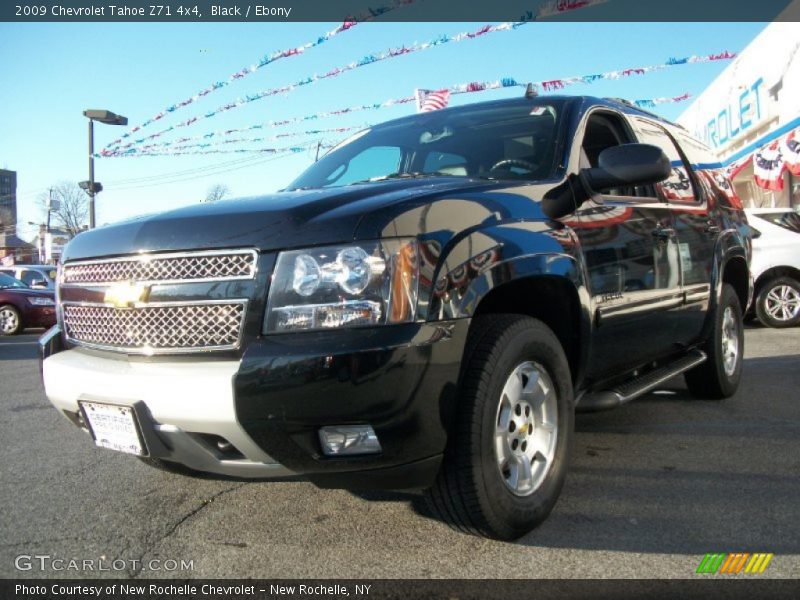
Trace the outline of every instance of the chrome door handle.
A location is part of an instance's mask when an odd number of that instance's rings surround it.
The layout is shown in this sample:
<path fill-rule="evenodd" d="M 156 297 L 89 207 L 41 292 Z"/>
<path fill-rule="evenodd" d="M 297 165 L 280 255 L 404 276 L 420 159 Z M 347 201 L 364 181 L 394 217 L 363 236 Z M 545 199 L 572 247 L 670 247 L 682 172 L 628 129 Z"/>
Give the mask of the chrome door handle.
<path fill-rule="evenodd" d="M 713 221 L 709 221 L 706 226 L 704 230 L 706 233 L 713 234 L 717 234 L 721 232 L 721 227 L 718 225 Z"/>

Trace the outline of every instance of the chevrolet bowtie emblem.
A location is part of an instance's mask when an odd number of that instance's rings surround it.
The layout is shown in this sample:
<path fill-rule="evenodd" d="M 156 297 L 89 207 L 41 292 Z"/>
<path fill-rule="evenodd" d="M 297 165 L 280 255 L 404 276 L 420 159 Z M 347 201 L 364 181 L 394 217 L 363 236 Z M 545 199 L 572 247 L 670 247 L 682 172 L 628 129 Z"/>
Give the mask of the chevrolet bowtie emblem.
<path fill-rule="evenodd" d="M 146 302 L 149 295 L 149 287 L 143 285 L 130 282 L 123 282 L 114 284 L 107 289 L 104 296 L 104 302 L 119 308 L 131 307 L 138 303 Z"/>

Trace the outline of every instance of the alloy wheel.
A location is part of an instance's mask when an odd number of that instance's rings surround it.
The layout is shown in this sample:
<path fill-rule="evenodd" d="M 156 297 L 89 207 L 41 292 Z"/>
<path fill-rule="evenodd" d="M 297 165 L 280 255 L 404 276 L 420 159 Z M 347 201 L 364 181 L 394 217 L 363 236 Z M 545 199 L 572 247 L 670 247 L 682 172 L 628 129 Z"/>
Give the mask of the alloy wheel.
<path fill-rule="evenodd" d="M 556 449 L 558 416 L 556 389 L 546 370 L 539 364 L 528 361 L 517 366 L 509 376 L 500 395 L 495 422 L 495 457 L 497 466 L 508 489 L 517 496 L 529 496 L 541 485 L 553 464 Z"/>
<path fill-rule="evenodd" d="M 800 293 L 795 289 L 788 285 L 778 285 L 770 290 L 766 296 L 765 305 L 766 312 L 773 318 L 778 321 L 789 321 L 797 317 L 800 312 Z"/>

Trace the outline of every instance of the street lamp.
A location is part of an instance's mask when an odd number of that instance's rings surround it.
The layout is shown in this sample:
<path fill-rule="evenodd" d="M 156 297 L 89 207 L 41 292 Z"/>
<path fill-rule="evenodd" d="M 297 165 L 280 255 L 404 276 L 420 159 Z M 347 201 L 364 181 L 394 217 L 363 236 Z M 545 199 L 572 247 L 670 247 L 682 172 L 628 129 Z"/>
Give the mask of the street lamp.
<path fill-rule="evenodd" d="M 94 146 L 93 133 L 94 129 L 93 125 L 95 121 L 105 124 L 112 125 L 127 125 L 128 121 L 126 117 L 119 115 L 107 110 L 91 109 L 83 111 L 83 115 L 89 119 L 88 139 L 89 141 L 89 182 L 83 182 L 87 186 L 80 185 L 89 195 L 89 229 L 95 228 L 95 195 L 102 190 L 102 186 L 94 181 Z"/>

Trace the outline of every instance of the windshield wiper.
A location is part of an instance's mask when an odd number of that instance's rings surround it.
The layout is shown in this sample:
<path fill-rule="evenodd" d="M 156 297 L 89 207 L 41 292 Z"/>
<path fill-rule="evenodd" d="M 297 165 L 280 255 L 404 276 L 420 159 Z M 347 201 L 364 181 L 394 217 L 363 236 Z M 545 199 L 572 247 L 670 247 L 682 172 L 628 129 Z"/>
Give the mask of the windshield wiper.
<path fill-rule="evenodd" d="M 449 176 L 449 174 L 436 171 L 437 172 L 398 172 L 353 182 L 347 185 L 354 185 L 358 184 L 379 182 L 394 179 L 410 179 Z"/>

